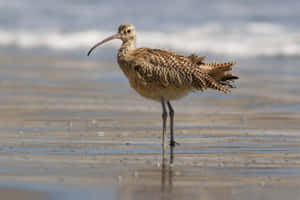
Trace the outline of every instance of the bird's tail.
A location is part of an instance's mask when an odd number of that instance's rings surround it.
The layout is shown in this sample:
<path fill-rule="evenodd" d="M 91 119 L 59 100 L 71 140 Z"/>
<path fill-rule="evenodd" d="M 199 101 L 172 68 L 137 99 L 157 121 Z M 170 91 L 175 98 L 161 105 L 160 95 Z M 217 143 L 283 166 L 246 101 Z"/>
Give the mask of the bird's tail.
<path fill-rule="evenodd" d="M 235 86 L 231 84 L 235 81 L 234 80 L 238 79 L 238 77 L 228 72 L 229 71 L 231 71 L 233 66 L 236 63 L 234 62 L 226 62 L 224 63 L 219 64 L 215 63 L 209 63 L 202 66 L 200 67 L 202 68 L 206 68 L 208 74 L 213 78 L 219 83 L 230 88 L 234 88 Z"/>
<path fill-rule="evenodd" d="M 191 61 L 192 62 L 198 66 L 199 66 L 200 70 L 205 72 L 211 77 L 219 84 L 227 88 L 235 88 L 235 86 L 233 84 L 234 80 L 238 79 L 238 77 L 228 72 L 229 71 L 231 71 L 233 67 L 236 63 L 235 62 L 215 63 L 205 63 L 204 61 L 205 57 L 199 57 L 194 54 L 193 54 L 189 56 L 189 57 Z"/>

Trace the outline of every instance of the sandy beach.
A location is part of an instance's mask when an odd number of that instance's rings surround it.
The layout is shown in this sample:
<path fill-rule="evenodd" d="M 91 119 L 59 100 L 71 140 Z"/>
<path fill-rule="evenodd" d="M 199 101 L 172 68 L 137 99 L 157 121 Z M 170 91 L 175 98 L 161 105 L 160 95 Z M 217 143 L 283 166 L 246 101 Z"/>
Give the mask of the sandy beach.
<path fill-rule="evenodd" d="M 236 73 L 241 77 L 231 94 L 218 94 L 212 91 L 203 94 L 196 93 L 173 103 L 176 110 L 175 121 L 175 139 L 181 144 L 174 149 L 171 165 L 169 148 L 166 161 L 162 163 L 161 146 L 161 107 L 159 103 L 146 100 L 139 96 L 132 90 L 115 62 L 107 62 L 94 59 L 80 59 L 69 56 L 35 56 L 23 54 L 19 55 L 0 55 L 1 65 L 0 96 L 0 194 L 9 199 L 51 199 L 210 199 L 246 199 L 267 200 L 298 199 L 300 195 L 300 110 L 299 83 L 296 67 L 300 62 L 298 58 L 290 59 L 283 69 L 281 63 L 287 63 L 285 59 L 254 58 L 237 60 Z"/>

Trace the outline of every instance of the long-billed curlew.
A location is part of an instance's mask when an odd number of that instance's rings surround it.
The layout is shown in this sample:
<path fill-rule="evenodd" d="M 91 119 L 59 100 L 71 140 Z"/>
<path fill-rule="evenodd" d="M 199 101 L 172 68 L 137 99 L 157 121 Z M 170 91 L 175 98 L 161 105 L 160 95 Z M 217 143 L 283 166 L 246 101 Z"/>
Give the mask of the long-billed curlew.
<path fill-rule="evenodd" d="M 208 88 L 214 89 L 225 93 L 229 92 L 229 88 L 233 88 L 231 82 L 239 78 L 226 71 L 230 71 L 235 63 L 233 62 L 228 62 L 220 64 L 214 63 L 204 63 L 205 57 L 198 57 L 193 54 L 189 56 L 185 56 L 168 50 L 144 48 L 136 48 L 136 31 L 134 26 L 130 24 L 119 25 L 118 33 L 107 38 L 95 45 L 89 50 L 88 55 L 98 46 L 108 41 L 115 39 L 121 39 L 123 43 L 118 53 L 117 59 L 120 67 L 130 82 L 130 86 L 138 92 L 143 97 L 161 102 L 163 111 L 162 115 L 163 123 L 163 143 L 165 138 L 167 114 L 165 103 L 166 102 L 169 110 L 170 120 L 170 137 L 171 135 L 170 145 L 174 146 L 176 143 L 174 139 L 173 129 L 174 123 L 174 110 L 171 105 L 170 100 L 174 100 L 179 99 L 185 96 L 190 92 L 198 90 L 202 91 Z"/>

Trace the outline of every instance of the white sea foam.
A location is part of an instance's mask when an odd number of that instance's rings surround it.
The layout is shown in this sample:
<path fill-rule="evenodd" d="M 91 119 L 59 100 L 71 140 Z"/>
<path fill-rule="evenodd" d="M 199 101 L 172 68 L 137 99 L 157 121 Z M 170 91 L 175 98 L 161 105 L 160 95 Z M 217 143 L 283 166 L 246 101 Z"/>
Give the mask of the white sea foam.
<path fill-rule="evenodd" d="M 227 27 L 219 24 L 208 24 L 204 26 L 188 28 L 184 30 L 172 32 L 138 31 L 138 46 L 157 48 L 167 48 L 182 51 L 189 53 L 193 52 L 198 53 L 205 52 L 209 53 L 224 54 L 239 56 L 254 56 L 261 55 L 268 56 L 285 55 L 289 56 L 294 55 L 300 55 L 300 30 L 289 30 L 285 27 L 279 25 L 258 23 L 251 23 L 243 25 Z M 70 33 L 64 33 L 57 31 L 17 31 L 11 32 L 0 29 L 0 46 L 9 46 L 14 45 L 21 48 L 29 48 L 44 47 L 53 49 L 68 50 L 74 50 L 82 48 L 88 48 L 97 42 L 114 33 L 110 31 L 104 31 L 88 30 L 80 32 Z M 120 46 L 120 42 L 111 42 L 105 45 L 114 48 Z"/>

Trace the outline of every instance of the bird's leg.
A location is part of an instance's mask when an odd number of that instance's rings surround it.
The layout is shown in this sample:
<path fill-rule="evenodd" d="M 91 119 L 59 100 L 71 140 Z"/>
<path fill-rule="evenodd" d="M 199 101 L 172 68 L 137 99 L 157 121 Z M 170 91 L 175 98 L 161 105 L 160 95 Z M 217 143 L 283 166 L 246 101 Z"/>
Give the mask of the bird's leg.
<path fill-rule="evenodd" d="M 169 109 L 170 121 L 170 134 L 171 138 L 170 143 L 171 146 L 179 145 L 179 143 L 176 143 L 174 139 L 174 131 L 173 133 L 174 127 L 174 114 L 175 114 L 174 110 L 171 105 L 169 101 L 167 101 L 168 109 Z"/>
<path fill-rule="evenodd" d="M 165 101 L 163 97 L 161 97 L 161 101 L 163 113 L 162 114 L 163 125 L 162 129 L 163 127 L 162 138 L 162 146 L 163 150 L 162 155 L 163 153 L 163 158 L 165 158 L 166 146 L 165 137 L 166 139 L 166 127 L 167 113 L 165 103 Z"/>

